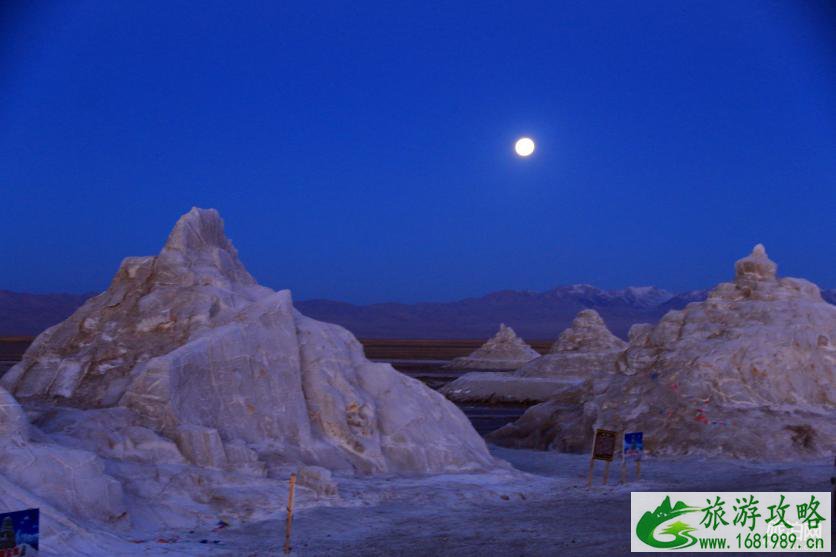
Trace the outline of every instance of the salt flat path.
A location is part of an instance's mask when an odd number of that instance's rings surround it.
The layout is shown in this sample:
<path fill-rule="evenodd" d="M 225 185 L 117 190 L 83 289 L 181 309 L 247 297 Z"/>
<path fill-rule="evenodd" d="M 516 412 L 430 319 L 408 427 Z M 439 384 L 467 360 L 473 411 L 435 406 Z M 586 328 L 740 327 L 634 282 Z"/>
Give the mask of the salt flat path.
<path fill-rule="evenodd" d="M 390 480 L 349 480 L 339 482 L 342 498 L 368 499 L 357 506 L 312 508 L 299 512 L 294 523 L 294 555 L 307 556 L 493 556 L 552 556 L 563 555 L 608 556 L 629 555 L 629 503 L 631 490 L 646 491 L 772 491 L 831 490 L 832 461 L 774 464 L 681 458 L 648 460 L 643 467 L 644 480 L 636 484 L 600 486 L 600 474 L 592 491 L 584 488 L 588 461 L 586 456 L 492 447 L 493 453 L 528 474 L 518 478 L 486 478 L 477 476 Z M 278 555 L 283 531 L 283 516 L 223 532 L 209 555 Z M 616 465 L 611 471 L 611 481 L 619 479 Z M 271 543 L 277 550 L 264 548 Z"/>

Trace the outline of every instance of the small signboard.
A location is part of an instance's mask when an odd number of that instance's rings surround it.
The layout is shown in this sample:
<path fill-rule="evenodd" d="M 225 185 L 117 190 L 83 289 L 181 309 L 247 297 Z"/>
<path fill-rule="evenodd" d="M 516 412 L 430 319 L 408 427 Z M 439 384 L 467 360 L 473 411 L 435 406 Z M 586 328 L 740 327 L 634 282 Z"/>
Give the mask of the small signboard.
<path fill-rule="evenodd" d="M 0 513 L 0 557 L 30 557 L 38 555 L 39 545 L 39 509 L 30 509 L 26 510 L 6 513 Z"/>
<path fill-rule="evenodd" d="M 617 432 L 609 430 L 597 429 L 595 435 L 592 455 L 592 459 L 608 461 L 612 461 L 615 451 Z"/>
<path fill-rule="evenodd" d="M 625 460 L 637 461 L 642 460 L 643 454 L 643 432 L 630 432 L 624 434 L 624 440 L 623 455 Z"/>

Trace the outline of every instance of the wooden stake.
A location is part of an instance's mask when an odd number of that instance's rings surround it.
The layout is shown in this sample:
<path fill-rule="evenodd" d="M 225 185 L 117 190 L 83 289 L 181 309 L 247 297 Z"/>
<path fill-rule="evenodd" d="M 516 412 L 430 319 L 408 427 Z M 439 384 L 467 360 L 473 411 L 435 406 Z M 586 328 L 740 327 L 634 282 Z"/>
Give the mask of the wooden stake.
<path fill-rule="evenodd" d="M 622 458 L 621 467 L 621 484 L 625 484 L 626 482 L 626 476 L 627 472 L 626 459 Z"/>
<path fill-rule="evenodd" d="M 636 463 L 636 479 L 637 481 L 641 479 L 641 460 L 637 460 Z"/>
<path fill-rule="evenodd" d="M 296 474 L 292 473 L 290 476 L 289 485 L 286 526 L 285 536 L 284 553 L 289 554 L 291 550 L 291 546 L 290 543 L 294 502 L 294 498 L 296 479 Z"/>
<path fill-rule="evenodd" d="M 606 461 L 603 476 L 603 485 L 607 485 L 609 472 L 610 462 L 611 461 Z"/>
<path fill-rule="evenodd" d="M 595 462 L 593 458 L 590 458 L 590 462 L 589 466 L 588 477 L 587 488 L 591 488 L 593 478 L 594 466 L 594 462 Z"/>

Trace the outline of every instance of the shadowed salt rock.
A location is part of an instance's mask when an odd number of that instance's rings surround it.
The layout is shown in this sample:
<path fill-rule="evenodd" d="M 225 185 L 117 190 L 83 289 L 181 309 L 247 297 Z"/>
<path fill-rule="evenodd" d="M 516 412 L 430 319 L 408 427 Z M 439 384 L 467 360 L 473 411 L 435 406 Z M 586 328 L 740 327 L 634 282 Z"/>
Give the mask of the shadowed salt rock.
<path fill-rule="evenodd" d="M 226 468 L 229 464 L 223 443 L 217 430 L 201 426 L 185 425 L 178 428 L 178 434 L 177 443 L 181 453 L 190 461 L 212 468 Z"/>
<path fill-rule="evenodd" d="M 94 519 L 103 522 L 114 522 L 124 516 L 127 511 L 121 484 L 114 478 L 106 474 L 104 464 L 95 454 L 58 445 L 29 442 L 21 444 L 0 444 L 0 474 L 52 504 L 69 512 L 75 516 Z"/>
<path fill-rule="evenodd" d="M 115 521 L 125 514 L 126 509 L 123 499 L 122 488 L 118 481 L 106 474 L 101 460 L 93 453 L 52 444 L 36 442 L 30 439 L 28 423 L 20 406 L 8 392 L 0 387 L 0 476 L 48 502 L 71 512 L 77 516 L 105 522 Z"/>
<path fill-rule="evenodd" d="M 333 497 L 338 495 L 338 486 L 332 479 L 332 475 L 330 471 L 324 468 L 315 466 L 307 466 L 301 468 L 298 473 L 298 485 L 310 489 L 320 497 Z"/>
<path fill-rule="evenodd" d="M 588 398 L 595 392 L 601 392 L 607 385 L 617 370 L 627 344 L 609 331 L 600 315 L 595 310 L 583 310 L 578 313 L 571 326 L 562 332 L 549 353 L 525 364 L 512 374 L 484 373 L 469 373 L 446 385 L 441 391 L 452 400 L 459 402 L 488 402 L 521 403 L 541 402 L 559 394 L 577 401 Z"/>
<path fill-rule="evenodd" d="M 483 345 L 468 356 L 455 358 L 444 367 L 454 369 L 508 370 L 513 370 L 534 359 L 541 355 L 516 335 L 513 329 L 503 323 L 496 334 Z"/>
<path fill-rule="evenodd" d="M 42 555 L 78 556 L 91 555 L 91 547 L 99 555 L 133 555 L 136 550 L 136 544 L 126 540 L 122 540 L 112 535 L 102 535 L 102 524 L 89 524 L 94 527 L 89 529 L 81 525 L 81 519 L 88 518 L 88 513 L 69 515 L 43 498 L 14 483 L 0 472 L 0 491 L 3 511 L 35 508 L 39 509 L 40 518 L 39 539 Z M 61 548 L 57 551 L 51 553 L 47 548 Z M 25 555 L 35 555 L 31 551 Z"/>
<path fill-rule="evenodd" d="M 135 414 L 141 425 L 174 442 L 187 460 L 208 467 L 252 470 L 261 475 L 266 467 L 301 464 L 366 473 L 431 473 L 482 470 L 498 464 L 464 415 L 442 396 L 384 364 L 368 362 L 358 341 L 343 328 L 309 319 L 294 309 L 289 290 L 276 292 L 257 285 L 238 259 L 236 250 L 224 234 L 223 222 L 215 210 L 194 209 L 179 219 L 158 257 L 125 258 L 107 291 L 90 300 L 65 321 L 45 331 L 0 382 L 20 400 L 89 409 L 124 408 Z"/>
<path fill-rule="evenodd" d="M 186 462 L 176 444 L 172 441 L 141 425 L 139 417 L 126 408 L 119 407 L 90 410 L 85 410 L 63 407 L 54 407 L 43 405 L 40 412 L 30 407 L 30 412 L 33 416 L 33 425 L 52 442 L 85 450 L 107 459 L 145 463 L 154 465 L 165 464 L 182 464 Z"/>
<path fill-rule="evenodd" d="M 4 389 L 0 386 L 0 438 L 17 438 L 26 436 L 28 425 L 23 411 L 15 399 Z"/>
<path fill-rule="evenodd" d="M 741 457 L 776 459 L 830 454 L 836 443 L 836 318 L 836 307 L 824 302 L 816 285 L 801 279 L 775 277 L 776 265 L 767 258 L 765 249 L 760 245 L 735 265 L 735 282 L 718 284 L 705 302 L 690 303 L 684 310 L 668 312 L 656 326 L 637 325 L 632 328 L 623 366 L 601 394 L 576 404 L 555 398 L 530 409 L 520 420 L 493 433 L 489 439 L 502 444 L 544 448 L 551 446 L 566 450 L 588 450 L 595 427 L 644 432 L 647 449 L 658 454 L 723 454 Z"/>

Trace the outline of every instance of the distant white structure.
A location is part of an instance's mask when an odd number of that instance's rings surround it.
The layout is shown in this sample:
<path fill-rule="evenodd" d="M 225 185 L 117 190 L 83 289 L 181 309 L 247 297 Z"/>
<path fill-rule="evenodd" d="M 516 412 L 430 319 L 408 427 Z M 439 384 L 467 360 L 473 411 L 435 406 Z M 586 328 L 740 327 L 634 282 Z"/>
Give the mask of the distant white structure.
<path fill-rule="evenodd" d="M 583 400 L 609 383 L 617 369 L 619 361 L 628 344 L 612 334 L 596 311 L 588 309 L 579 312 L 570 327 L 562 332 L 548 354 L 534 358 L 521 366 L 512 374 L 485 372 L 474 372 L 465 375 L 444 386 L 441 391 L 449 398 L 457 402 L 482 402 L 527 403 L 544 401 L 558 393 L 570 394 L 574 400 Z"/>
<path fill-rule="evenodd" d="M 454 359 L 444 367 L 454 369 L 512 370 L 513 370 L 534 359 L 541 355 L 516 335 L 513 329 L 503 323 L 496 334 L 483 345 L 467 356 Z"/>

